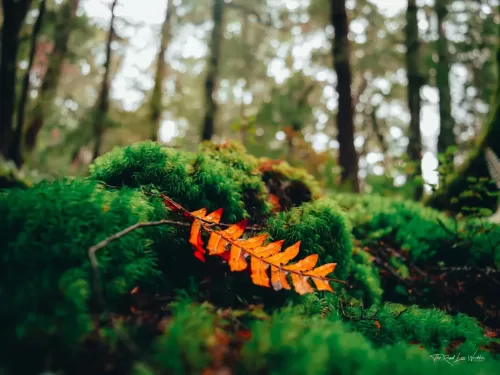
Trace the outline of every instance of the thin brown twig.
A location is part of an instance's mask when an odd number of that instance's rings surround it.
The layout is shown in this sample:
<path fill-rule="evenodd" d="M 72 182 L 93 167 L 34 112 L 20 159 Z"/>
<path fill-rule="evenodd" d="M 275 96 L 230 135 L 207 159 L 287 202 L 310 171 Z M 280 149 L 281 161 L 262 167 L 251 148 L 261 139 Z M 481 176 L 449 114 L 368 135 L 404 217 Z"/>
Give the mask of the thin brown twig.
<path fill-rule="evenodd" d="M 344 311 L 344 306 L 342 301 L 339 301 L 339 307 L 343 315 L 344 316 L 350 320 L 353 321 L 369 320 L 378 321 L 379 319 L 377 316 L 381 309 L 382 308 L 378 308 L 371 316 L 366 316 L 365 314 L 365 310 L 363 306 L 361 306 L 360 310 L 360 316 L 358 317 L 353 316 L 346 313 L 345 309 Z"/>
<path fill-rule="evenodd" d="M 88 256 L 90 260 L 93 271 L 93 286 L 98 300 L 103 310 L 103 314 L 109 316 L 112 325 L 117 335 L 130 352 L 134 354 L 139 358 L 146 358 L 147 356 L 136 343 L 132 340 L 130 336 L 121 330 L 116 319 L 114 317 L 109 311 L 105 300 L 100 280 L 99 264 L 95 253 L 106 246 L 110 243 L 121 238 L 135 230 L 141 228 L 158 226 L 170 224 L 189 226 L 189 223 L 185 223 L 169 220 L 158 220 L 160 221 L 148 222 L 140 222 L 128 227 L 123 230 L 112 235 L 106 238 L 97 244 L 88 249 Z M 157 370 L 159 374 L 162 373 L 157 367 L 151 359 L 147 361 Z"/>
<path fill-rule="evenodd" d="M 94 274 L 94 288 L 100 303 L 101 303 L 102 307 L 105 307 L 104 298 L 100 281 L 99 264 L 97 260 L 96 253 L 99 250 L 103 248 L 113 241 L 117 240 L 126 235 L 137 229 L 148 227 L 152 227 L 165 225 L 169 224 L 185 226 L 190 226 L 190 224 L 176 221 L 168 220 L 158 220 L 160 221 L 146 222 L 140 222 L 130 226 L 106 238 L 97 244 L 93 246 L 88 249 L 88 254 Z"/>

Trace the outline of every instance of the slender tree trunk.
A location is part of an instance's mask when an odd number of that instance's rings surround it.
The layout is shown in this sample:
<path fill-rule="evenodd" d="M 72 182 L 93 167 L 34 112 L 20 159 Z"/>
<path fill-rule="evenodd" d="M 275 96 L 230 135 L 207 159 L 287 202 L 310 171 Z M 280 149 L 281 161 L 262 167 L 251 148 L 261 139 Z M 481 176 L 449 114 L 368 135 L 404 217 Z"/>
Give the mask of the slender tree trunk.
<path fill-rule="evenodd" d="M 416 168 L 415 176 L 422 176 L 422 168 L 421 164 L 422 158 L 422 142 L 420 128 L 420 115 L 421 105 L 420 92 L 423 82 L 423 78 L 421 74 L 419 65 L 421 61 L 420 56 L 420 45 L 418 31 L 417 10 L 416 0 L 408 0 L 408 6 L 406 14 L 406 22 L 406 61 L 408 81 L 407 90 L 408 104 L 411 117 L 408 136 L 409 142 L 407 152 L 410 161 L 416 164 Z M 414 199 L 419 201 L 423 194 L 423 185 L 419 184 L 415 190 Z"/>
<path fill-rule="evenodd" d="M 152 127 L 151 134 L 151 139 L 157 142 L 159 129 L 161 125 L 161 117 L 163 110 L 163 86 L 165 78 L 165 72 L 166 68 L 165 59 L 165 55 L 170 39 L 171 19 L 173 10 L 171 1 L 167 0 L 166 2 L 167 9 L 166 9 L 164 22 L 162 26 L 160 47 L 158 55 L 155 77 L 155 84 L 153 90 L 151 102 L 151 123 Z"/>
<path fill-rule="evenodd" d="M 449 77 L 450 69 L 450 65 L 448 49 L 448 44 L 444 28 L 444 22 L 448 12 L 447 10 L 448 0 L 436 0 L 436 10 L 438 22 L 438 50 L 439 60 L 437 68 L 437 85 L 439 93 L 440 131 L 438 138 L 438 153 L 444 153 L 448 147 L 456 145 L 456 139 L 454 133 L 454 123 L 451 111 L 451 98 Z"/>
<path fill-rule="evenodd" d="M 246 68 L 244 72 L 244 77 L 245 83 L 243 87 L 243 93 L 248 85 L 248 72 L 251 71 L 251 66 L 249 66 L 251 59 L 248 53 L 247 47 L 248 43 L 248 16 L 244 10 L 242 13 L 242 21 L 241 32 L 242 40 L 244 48 L 243 54 L 246 62 Z M 246 145 L 248 138 L 248 129 L 249 125 L 248 120 L 245 113 L 246 111 L 246 106 L 244 102 L 244 95 L 242 101 L 240 105 L 240 135 L 242 144 Z"/>
<path fill-rule="evenodd" d="M 348 37 L 348 21 L 345 3 L 345 0 L 331 0 L 331 22 L 335 31 L 335 37 L 333 43 L 333 51 L 334 67 L 337 77 L 337 91 L 339 95 L 337 121 L 339 149 L 339 164 L 342 169 L 341 174 L 341 184 L 347 186 L 355 192 L 359 192 L 358 168 L 358 156 L 354 144 L 354 136 L 353 101 L 351 92 L 352 76 L 350 65 L 350 51 Z"/>
<path fill-rule="evenodd" d="M 100 154 L 102 139 L 105 127 L 105 123 L 109 108 L 110 74 L 110 68 L 112 53 L 111 45 L 114 37 L 114 30 L 115 10 L 118 0 L 114 0 L 111 6 L 111 17 L 106 48 L 106 58 L 104 66 L 104 73 L 100 93 L 93 113 L 94 139 L 94 146 L 92 160 L 95 160 Z"/>
<path fill-rule="evenodd" d="M 210 50 L 210 54 L 205 82 L 205 115 L 203 123 L 202 140 L 210 140 L 214 134 L 214 122 L 217 112 L 217 104 L 214 98 L 215 94 L 219 71 L 219 64 L 221 45 L 223 37 L 222 22 L 223 18 L 224 0 L 213 0 L 213 22 L 214 24 L 211 35 Z"/>
<path fill-rule="evenodd" d="M 54 32 L 54 45 L 48 63 L 46 72 L 43 79 L 33 113 L 33 117 L 28 125 L 24 139 L 25 152 L 31 153 L 36 147 L 38 137 L 46 119 L 47 115 L 51 113 L 53 104 L 55 100 L 58 86 L 64 61 L 68 50 L 68 43 L 73 27 L 73 23 L 80 0 L 68 0 L 63 6 L 58 17 Z"/>
<path fill-rule="evenodd" d="M 379 120 L 377 118 L 377 113 L 379 108 L 380 107 L 376 106 L 372 108 L 370 115 L 370 120 L 372 127 L 373 132 L 383 154 L 385 159 L 389 156 L 388 153 L 388 146 L 384 138 L 383 132 L 380 128 Z"/>
<path fill-rule="evenodd" d="M 496 155 L 500 155 L 500 50 L 500 38 L 498 38 L 498 44 L 496 56 L 497 70 L 497 84 L 495 94 L 492 101 L 489 120 L 483 128 L 480 135 L 477 140 L 476 148 L 471 153 L 466 161 L 460 169 L 455 179 L 450 182 L 447 186 L 439 190 L 427 199 L 426 203 L 434 208 L 458 212 L 465 206 L 471 207 L 472 206 L 488 208 L 494 211 L 496 210 L 498 200 L 496 195 L 492 194 L 498 191 L 497 186 L 493 183 L 486 185 L 488 192 L 478 192 L 479 196 L 476 196 L 454 202 L 453 198 L 458 197 L 463 192 L 470 189 L 469 177 L 482 178 L 490 178 L 489 172 L 485 160 L 484 152 L 487 148 L 491 148 Z"/>
<path fill-rule="evenodd" d="M 46 0 L 40 0 L 39 10 L 38 16 L 36 20 L 31 34 L 30 51 L 29 55 L 28 66 L 25 72 L 23 79 L 21 91 L 21 96 L 18 104 L 17 117 L 17 126 L 15 130 L 13 139 L 10 146 L 10 159 L 14 161 L 18 168 L 23 164 L 23 148 L 22 142 L 23 130 L 25 115 L 25 108 L 28 101 L 28 95 L 30 88 L 30 78 L 35 55 L 36 54 L 37 42 L 46 8 Z"/>
<path fill-rule="evenodd" d="M 0 155 L 7 159 L 9 158 L 9 150 L 13 135 L 16 82 L 17 62 L 17 54 L 19 46 L 19 36 L 20 30 L 28 10 L 31 4 L 31 0 L 2 0 L 4 14 L 4 18 L 0 51 L 0 146 Z"/>

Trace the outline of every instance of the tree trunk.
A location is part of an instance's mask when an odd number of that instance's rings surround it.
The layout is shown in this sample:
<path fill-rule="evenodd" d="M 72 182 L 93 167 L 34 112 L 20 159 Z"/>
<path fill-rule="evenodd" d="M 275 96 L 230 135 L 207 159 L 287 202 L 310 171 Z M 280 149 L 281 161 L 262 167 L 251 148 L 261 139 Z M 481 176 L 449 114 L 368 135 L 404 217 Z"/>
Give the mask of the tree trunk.
<path fill-rule="evenodd" d="M 337 91 L 339 95 L 337 121 L 339 149 L 339 164 L 342 169 L 341 174 L 341 184 L 348 187 L 355 192 L 359 192 L 358 167 L 358 156 L 354 144 L 353 100 L 351 92 L 352 76 L 350 65 L 350 54 L 348 36 L 348 21 L 345 3 L 345 0 L 331 0 L 331 22 L 335 31 L 335 35 L 333 43 L 333 53 L 334 67 L 337 77 Z"/>
<path fill-rule="evenodd" d="M 246 88 L 250 85 L 248 85 L 248 76 L 247 72 L 251 71 L 251 57 L 249 56 L 247 47 L 248 43 L 248 17 L 246 12 L 242 10 L 242 22 L 241 31 L 242 41 L 244 48 L 243 54 L 247 65 L 244 71 L 244 77 L 245 82 L 242 89 L 244 93 Z M 246 146 L 248 138 L 248 131 L 249 125 L 248 120 L 246 116 L 246 106 L 244 100 L 244 94 L 243 95 L 242 100 L 240 104 L 240 135 L 242 144 Z"/>
<path fill-rule="evenodd" d="M 106 119 L 109 107 L 110 75 L 110 66 L 112 55 L 111 45 L 114 37 L 114 30 L 115 10 L 118 0 L 114 0 L 111 6 L 111 17 L 106 48 L 106 58 L 104 66 L 104 73 L 100 93 L 93 114 L 94 138 L 94 144 L 92 160 L 95 160 L 100 154 L 102 142 L 102 137 L 104 132 Z"/>
<path fill-rule="evenodd" d="M 25 72 L 23 79 L 21 91 L 21 96 L 18 104 L 17 117 L 17 124 L 11 144 L 9 153 L 11 161 L 12 159 L 18 168 L 24 163 L 22 141 L 25 112 L 25 108 L 28 101 L 28 95 L 30 88 L 30 78 L 36 50 L 38 37 L 46 8 L 46 0 L 40 0 L 38 15 L 31 34 L 30 49 L 28 64 L 28 66 Z"/>
<path fill-rule="evenodd" d="M 210 50 L 210 54 L 205 82 L 205 114 L 202 133 L 202 140 L 211 140 L 214 134 L 214 121 L 217 111 L 217 104 L 214 98 L 215 94 L 219 71 L 219 63 L 222 39 L 223 35 L 222 25 L 224 4 L 224 0 L 213 0 L 213 23 L 214 23 L 211 35 Z"/>
<path fill-rule="evenodd" d="M 448 49 L 448 44 L 444 28 L 444 21 L 448 12 L 447 8 L 448 0 L 436 0 L 436 10 L 438 22 L 438 40 L 437 44 L 438 48 L 439 61 L 437 67 L 437 85 L 439 93 L 440 132 L 438 138 L 438 153 L 444 153 L 448 147 L 456 145 L 456 139 L 454 133 L 454 123 L 451 111 L 451 98 L 449 78 L 450 68 L 450 63 Z"/>
<path fill-rule="evenodd" d="M 420 128 L 420 113 L 421 107 L 420 90 L 423 84 L 423 78 L 420 72 L 420 45 L 418 31 L 417 9 L 416 0 L 408 0 L 408 6 L 406 14 L 406 26 L 405 30 L 406 34 L 406 61 L 408 82 L 407 89 L 407 93 L 408 105 L 411 117 L 408 136 L 409 140 L 408 149 L 407 149 L 409 160 L 416 165 L 415 176 L 422 176 L 422 168 L 421 164 L 422 158 L 422 142 Z M 414 195 L 414 200 L 420 200 L 423 194 L 423 185 L 419 184 L 416 189 Z"/>
<path fill-rule="evenodd" d="M 454 212 L 459 212 L 463 206 L 472 206 L 488 208 L 494 211 L 496 210 L 498 200 L 496 195 L 488 194 L 498 192 L 497 186 L 493 183 L 486 185 L 488 192 L 477 192 L 481 195 L 465 199 L 461 199 L 457 202 L 453 202 L 451 198 L 458 197 L 463 192 L 470 189 L 470 183 L 468 179 L 470 177 L 491 179 L 487 166 L 484 153 L 485 149 L 491 148 L 496 155 L 500 155 L 500 50 L 500 38 L 499 38 L 496 56 L 497 68 L 497 82 L 496 91 L 491 105 L 489 121 L 483 129 L 480 136 L 477 140 L 476 148 L 471 154 L 459 171 L 457 177 L 452 180 L 447 186 L 439 190 L 428 199 L 426 203 L 436 209 L 447 210 Z"/>
<path fill-rule="evenodd" d="M 28 125 L 24 139 L 24 145 L 26 152 L 31 153 L 36 147 L 38 137 L 48 114 L 51 113 L 53 104 L 56 96 L 63 63 L 68 50 L 68 43 L 73 27 L 73 21 L 76 15 L 80 0 L 68 0 L 62 9 L 55 26 L 54 35 L 54 46 L 49 59 L 46 72 L 43 78 L 43 81 L 38 94 L 38 98 L 35 105 L 33 117 Z"/>
<path fill-rule="evenodd" d="M 165 60 L 165 54 L 169 44 L 171 24 L 172 8 L 172 1 L 167 0 L 165 16 L 164 22 L 162 26 L 160 47 L 158 55 L 155 77 L 155 84 L 153 90 L 151 102 L 151 123 L 152 127 L 151 134 L 151 139 L 157 142 L 159 129 L 161 125 L 161 117 L 163 110 L 163 86 L 165 78 L 165 71 L 166 67 Z"/>
<path fill-rule="evenodd" d="M 17 54 L 19 46 L 19 36 L 20 30 L 28 10 L 31 4 L 31 0 L 22 0 L 18 1 L 12 0 L 2 0 L 4 15 L 1 44 L 0 51 L 1 55 L 0 60 L 0 155 L 9 160 L 9 152 L 10 146 L 13 136 L 13 126 L 16 88 Z"/>

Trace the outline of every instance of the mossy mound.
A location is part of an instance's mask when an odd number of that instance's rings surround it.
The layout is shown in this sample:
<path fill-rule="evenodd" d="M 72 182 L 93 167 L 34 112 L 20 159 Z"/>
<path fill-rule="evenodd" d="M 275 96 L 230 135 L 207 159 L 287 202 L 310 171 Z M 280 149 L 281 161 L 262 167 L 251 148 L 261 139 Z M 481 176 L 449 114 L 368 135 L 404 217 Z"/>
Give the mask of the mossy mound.
<path fill-rule="evenodd" d="M 317 186 L 291 167 L 281 171 L 290 206 L 278 205 L 282 211 L 271 215 L 266 190 L 270 188 L 256 159 L 244 153 L 238 145 L 203 145 L 198 154 L 182 152 L 146 142 L 115 150 L 99 158 L 91 168 L 91 178 L 69 181 L 44 182 L 29 189 L 11 189 L 0 193 L 0 215 L 6 219 L 0 230 L 0 271 L 3 276 L 0 297 L 9 302 L 0 306 L 0 317 L 7 327 L 0 346 L 0 373 L 29 374 L 50 370 L 74 374 L 100 373 L 135 374 L 167 373 L 172 374 L 211 373 L 374 374 L 389 370 L 396 373 L 443 372 L 450 368 L 448 362 L 434 362 L 428 355 L 444 351 L 472 356 L 477 349 L 488 359 L 481 363 L 462 363 L 453 371 L 474 374 L 499 372 L 499 365 L 485 347 L 491 343 L 479 321 L 461 314 L 451 316 L 439 310 L 389 303 L 394 297 L 381 264 L 374 261 L 383 242 L 406 254 L 402 259 L 391 256 L 382 260 L 398 271 L 398 280 L 404 282 L 413 276 L 413 263 L 440 264 L 493 264 L 495 257 L 486 246 L 497 232 L 480 221 L 456 221 L 437 212 L 412 203 L 379 197 L 339 195 L 324 199 L 315 193 Z M 221 257 L 208 256 L 205 264 L 195 257 L 189 241 L 190 220 L 166 208 L 158 190 L 190 210 L 224 208 L 223 224 L 232 224 L 246 216 L 254 219 L 256 224 L 243 235 L 245 239 L 267 231 L 270 241 L 285 240 L 283 248 L 301 241 L 299 260 L 310 254 L 319 254 L 319 264 L 334 262 L 338 265 L 331 277 L 348 280 L 348 285 L 334 284 L 336 293 L 320 292 L 302 297 L 293 291 L 280 291 L 254 286 L 248 272 L 231 272 Z M 139 229 L 97 251 L 99 271 L 109 314 L 104 314 L 92 283 L 94 274 L 87 255 L 89 247 L 135 223 L 163 219 L 171 220 L 170 225 Z M 295 200 L 286 188 L 291 181 L 299 181 L 309 193 Z M 169 303 L 181 295 L 190 295 L 192 300 Z M 29 362 L 15 359 L 20 355 L 29 356 Z"/>
<path fill-rule="evenodd" d="M 200 153 L 215 161 L 215 162 L 224 164 L 232 173 L 231 179 L 241 188 L 244 205 L 252 221 L 260 221 L 266 216 L 270 214 L 272 206 L 268 201 L 268 194 L 261 174 L 257 169 L 258 163 L 256 158 L 246 152 L 245 148 L 240 144 L 236 142 L 228 142 L 221 145 L 215 144 L 209 142 L 205 142 L 200 145 Z"/>
<path fill-rule="evenodd" d="M 434 361 L 430 356 L 464 335 L 470 339 L 471 345 L 452 348 L 449 353 L 461 354 L 466 359 L 474 354 L 474 346 L 485 342 L 472 320 L 462 317 L 453 318 L 437 310 L 423 310 L 416 307 L 405 308 L 401 306 L 391 305 L 384 306 L 380 314 L 380 328 L 371 320 L 361 321 L 353 324 L 344 322 L 342 314 L 335 308 L 326 318 L 324 313 L 307 311 L 298 305 L 278 310 L 269 315 L 249 311 L 241 321 L 242 311 L 220 311 L 207 304 L 198 305 L 183 301 L 175 307 L 176 314 L 167 324 L 163 334 L 156 340 L 153 363 L 140 362 L 136 364 L 134 375 L 152 375 L 162 370 L 172 374 L 198 373 L 204 369 L 209 372 L 233 371 L 239 374 L 309 374 L 313 375 L 328 374 L 378 374 L 388 371 L 398 374 L 442 373 L 451 369 L 450 364 L 444 361 Z M 482 353 L 483 361 L 479 363 L 468 362 L 452 368 L 460 374 L 481 374 L 496 373 L 500 368 L 500 362 L 495 362 L 490 355 Z M 241 341 L 242 333 L 251 331 L 251 336 Z M 188 332 L 193 341 L 187 339 L 183 332 Z M 469 355 L 464 351 L 473 350 Z M 373 331 L 379 332 L 378 338 Z M 414 343 L 407 343 L 414 338 Z"/>
<path fill-rule="evenodd" d="M 244 194 L 241 175 L 234 170 L 206 155 L 199 155 L 166 148 L 152 142 L 142 142 L 123 148 L 116 148 L 109 153 L 98 158 L 90 169 L 91 177 L 112 186 L 125 186 L 137 188 L 142 186 L 153 185 L 163 193 L 175 200 L 182 203 L 186 208 L 192 211 L 204 208 L 212 211 L 224 207 L 224 220 L 231 222 L 250 216 L 249 212 L 245 209 Z M 264 201 L 260 207 L 265 212 L 266 206 Z"/>
<path fill-rule="evenodd" d="M 8 303 L 1 303 L 0 316 L 3 323 L 2 356 L 20 347 L 12 346 L 13 342 L 43 345 L 62 343 L 74 346 L 83 336 L 95 330 L 92 313 L 95 300 L 92 295 L 92 273 L 87 252 L 88 248 L 108 236 L 137 222 L 150 220 L 154 210 L 139 193 L 128 189 L 117 191 L 107 191 L 93 181 L 64 181 L 44 182 L 26 190 L 13 189 L 0 196 L 0 214 L 3 218 L 0 230 L 0 246 L 2 253 L 0 260 L 0 272 L 2 279 L 0 298 Z M 158 278 L 159 274 L 155 260 L 155 254 L 148 250 L 150 242 L 144 231 L 136 231 L 101 250 L 97 255 L 100 265 L 105 294 L 109 303 L 116 308 L 121 300 L 139 281 Z"/>
<path fill-rule="evenodd" d="M 382 299 L 383 291 L 379 274 L 379 269 L 373 264 L 372 257 L 368 252 L 355 248 L 352 257 L 349 267 L 348 290 L 349 295 L 362 301 L 367 306 L 380 304 Z"/>
<path fill-rule="evenodd" d="M 346 212 L 354 227 L 353 233 L 356 238 L 365 243 L 383 240 L 388 240 L 398 247 L 408 251 L 410 258 L 416 262 L 443 262 L 447 265 L 469 265 L 488 266 L 500 262 L 500 249 L 496 249 L 500 243 L 500 226 L 477 219 L 459 219 L 448 217 L 443 213 L 414 202 L 376 196 L 357 196 L 350 194 L 341 194 L 332 197 Z"/>
<path fill-rule="evenodd" d="M 318 254 L 321 263 L 337 263 L 334 276 L 343 280 L 347 276 L 352 255 L 352 241 L 350 224 L 335 202 L 327 199 L 322 199 L 311 203 L 304 204 L 287 212 L 280 213 L 268 220 L 268 230 L 273 240 L 286 239 L 285 246 L 289 246 L 298 241 L 301 241 L 301 255 Z"/>

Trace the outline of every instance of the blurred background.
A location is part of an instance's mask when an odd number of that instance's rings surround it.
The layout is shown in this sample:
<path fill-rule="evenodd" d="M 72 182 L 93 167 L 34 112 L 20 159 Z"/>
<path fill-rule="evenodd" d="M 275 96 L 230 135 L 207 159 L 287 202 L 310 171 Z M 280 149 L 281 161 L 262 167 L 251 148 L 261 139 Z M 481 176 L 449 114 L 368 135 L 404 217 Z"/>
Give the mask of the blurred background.
<path fill-rule="evenodd" d="M 496 55 L 500 17 L 499 0 L 103 0 L 2 0 L 1 19 L 0 117 L 1 156 L 34 178 L 68 175 L 84 175 L 93 159 L 117 146 L 149 139 L 174 147 L 195 151 L 202 140 L 241 142 L 255 156 L 286 160 L 292 165 L 306 168 L 326 188 L 344 185 L 348 190 L 414 196 L 415 185 L 425 179 L 425 191 L 438 182 L 438 154 L 450 149 L 455 165 L 461 164 L 487 120 L 497 80 Z"/>

